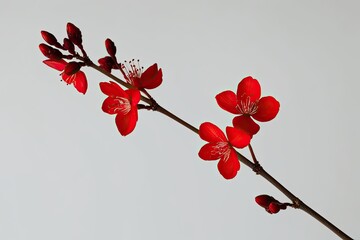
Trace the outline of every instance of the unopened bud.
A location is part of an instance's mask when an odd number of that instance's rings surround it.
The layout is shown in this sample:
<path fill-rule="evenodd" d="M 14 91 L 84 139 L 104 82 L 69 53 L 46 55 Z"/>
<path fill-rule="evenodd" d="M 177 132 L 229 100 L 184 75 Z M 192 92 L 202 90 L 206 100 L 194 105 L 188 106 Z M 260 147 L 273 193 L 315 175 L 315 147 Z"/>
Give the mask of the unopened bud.
<path fill-rule="evenodd" d="M 98 60 L 98 62 L 101 68 L 110 73 L 111 73 L 111 71 L 114 67 L 115 64 L 112 58 L 108 56 L 101 58 Z"/>
<path fill-rule="evenodd" d="M 74 54 L 75 54 L 75 47 L 73 43 L 67 38 L 64 38 L 63 43 L 63 48 L 69 52 L 69 53 Z"/>
<path fill-rule="evenodd" d="M 66 28 L 68 37 L 71 42 L 78 46 L 81 46 L 82 44 L 82 35 L 80 29 L 75 26 L 75 25 L 71 23 L 67 23 L 67 27 Z"/>
<path fill-rule="evenodd" d="M 41 51 L 42 52 L 44 56 L 50 59 L 55 60 L 59 60 L 63 58 L 63 54 L 57 49 L 55 49 L 43 43 L 39 45 L 40 52 Z"/>
<path fill-rule="evenodd" d="M 53 45 L 59 45 L 59 44 L 55 36 L 52 34 L 46 31 L 41 31 L 41 34 L 43 38 L 48 44 Z"/>
<path fill-rule="evenodd" d="M 280 207 L 278 203 L 277 202 L 273 202 L 271 203 L 270 203 L 268 208 L 267 211 L 272 214 L 275 214 L 279 212 L 280 211 Z"/>
<path fill-rule="evenodd" d="M 70 62 L 65 66 L 64 73 L 67 75 L 72 75 L 76 73 L 80 70 L 81 66 L 78 62 L 76 62 L 72 61 L 74 62 Z"/>
<path fill-rule="evenodd" d="M 110 39 L 109 38 L 105 40 L 105 43 L 106 49 L 108 53 L 111 57 L 115 57 L 116 51 L 116 47 L 114 43 L 111 39 Z"/>
<path fill-rule="evenodd" d="M 276 200 L 272 197 L 267 195 L 260 195 L 255 198 L 256 203 L 260 205 L 262 207 L 267 208 L 270 204 L 271 203 Z"/>

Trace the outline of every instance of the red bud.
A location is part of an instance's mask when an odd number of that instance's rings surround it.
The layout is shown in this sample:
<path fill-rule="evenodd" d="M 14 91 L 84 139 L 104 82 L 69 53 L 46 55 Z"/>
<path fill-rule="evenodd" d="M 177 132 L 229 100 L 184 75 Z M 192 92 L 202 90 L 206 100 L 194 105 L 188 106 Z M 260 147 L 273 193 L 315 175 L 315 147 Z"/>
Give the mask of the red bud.
<path fill-rule="evenodd" d="M 71 42 L 78 46 L 81 46 L 82 44 L 82 35 L 80 29 L 75 26 L 75 25 L 71 23 L 67 23 L 67 27 L 66 28 L 68 37 Z"/>
<path fill-rule="evenodd" d="M 272 197 L 267 195 L 260 195 L 256 197 L 255 200 L 257 203 L 258 204 L 262 207 L 267 208 L 270 204 L 271 203 L 276 200 Z"/>
<path fill-rule="evenodd" d="M 101 57 L 98 61 L 99 64 L 101 68 L 102 68 L 106 71 L 110 73 L 111 71 L 111 69 L 113 69 L 115 64 L 112 58 L 108 56 L 102 58 Z"/>
<path fill-rule="evenodd" d="M 270 203 L 270 204 L 268 208 L 268 212 L 272 214 L 278 213 L 280 211 L 280 207 L 278 203 L 277 202 L 274 202 Z"/>
<path fill-rule="evenodd" d="M 41 31 L 41 34 L 43 38 L 48 44 L 53 45 L 57 45 L 59 44 L 55 36 L 52 34 L 46 31 Z"/>
<path fill-rule="evenodd" d="M 55 60 L 59 60 L 63 58 L 63 54 L 58 50 L 51 47 L 43 43 L 39 45 L 39 48 L 41 52 L 42 52 L 44 56 L 50 59 Z"/>
<path fill-rule="evenodd" d="M 73 43 L 67 38 L 64 38 L 63 43 L 63 48 L 69 52 L 69 53 L 74 54 L 75 54 L 75 47 Z"/>
<path fill-rule="evenodd" d="M 64 73 L 67 75 L 72 75 L 76 73 L 80 70 L 81 66 L 78 62 L 70 62 L 65 66 Z"/>
<path fill-rule="evenodd" d="M 111 39 L 110 39 L 109 38 L 105 40 L 105 43 L 106 49 L 108 53 L 111 57 L 115 57 L 116 51 L 116 47 L 114 43 Z"/>

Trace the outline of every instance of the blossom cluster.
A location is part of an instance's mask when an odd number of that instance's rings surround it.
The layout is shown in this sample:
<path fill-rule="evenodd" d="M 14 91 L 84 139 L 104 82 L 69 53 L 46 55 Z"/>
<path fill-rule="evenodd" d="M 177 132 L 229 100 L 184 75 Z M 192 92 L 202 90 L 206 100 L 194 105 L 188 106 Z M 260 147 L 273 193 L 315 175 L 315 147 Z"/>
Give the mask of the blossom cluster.
<path fill-rule="evenodd" d="M 203 123 L 200 127 L 199 135 L 204 140 L 210 142 L 201 148 L 199 155 L 203 160 L 213 160 L 220 159 L 218 165 L 218 169 L 221 175 L 226 179 L 231 179 L 235 177 L 240 168 L 240 164 L 234 148 L 243 148 L 249 145 L 254 135 L 258 133 L 260 126 L 254 120 L 261 122 L 266 122 L 275 118 L 279 111 L 280 105 L 278 101 L 272 96 L 261 97 L 261 87 L 258 81 L 252 77 L 248 76 L 239 82 L 236 93 L 230 90 L 224 91 L 215 96 L 216 100 L 219 106 L 226 111 L 236 115 L 231 122 L 233 126 L 225 128 L 229 139 L 227 139 L 218 127 L 213 124 Z M 240 145 L 235 143 L 234 138 L 236 138 L 237 143 L 241 141 Z M 212 137 L 208 137 L 210 134 Z"/>
<path fill-rule="evenodd" d="M 115 116 L 115 123 L 120 134 L 124 136 L 128 135 L 135 129 L 138 119 L 138 110 L 143 108 L 155 110 L 158 106 L 156 102 L 147 91 L 156 88 L 161 85 L 163 78 L 162 69 L 155 63 L 145 70 L 140 65 L 139 60 L 124 61 L 124 63 L 118 62 L 116 55 L 117 49 L 113 41 L 109 38 L 105 40 L 106 55 L 98 60 L 98 66 L 92 62 L 83 47 L 82 34 L 79 28 L 69 22 L 66 27 L 67 37 L 63 39 L 64 43 L 60 44 L 54 35 L 46 31 L 40 31 L 45 43 L 40 43 L 39 49 L 47 59 L 42 62 L 60 72 L 62 80 L 69 85 L 73 85 L 78 92 L 85 94 L 88 87 L 86 75 L 80 68 L 87 66 L 96 68 L 106 74 L 112 74 L 112 70 L 118 70 L 126 82 L 99 82 L 100 90 L 107 96 L 102 105 L 103 112 Z M 221 129 L 211 122 L 203 122 L 199 128 L 199 137 L 207 142 L 200 150 L 198 154 L 202 160 L 219 160 L 217 165 L 219 173 L 226 179 L 233 179 L 237 174 L 240 168 L 240 164 L 236 148 L 244 148 L 250 145 L 253 136 L 259 132 L 260 128 L 257 122 L 266 122 L 275 118 L 279 111 L 280 103 L 272 96 L 261 97 L 261 87 L 258 81 L 249 75 L 239 82 L 236 93 L 230 90 L 219 93 L 215 98 L 219 107 L 228 112 L 236 115 L 232 121 L 232 125 L 226 127 L 226 135 Z M 261 195 L 256 198 L 256 202 L 270 213 L 276 213 L 281 209 L 285 209 L 286 205 L 267 195 Z M 150 102 L 149 106 L 139 104 L 143 93 Z M 125 85 L 128 89 L 124 90 L 118 83 Z"/>
<path fill-rule="evenodd" d="M 153 89 L 159 86 L 162 82 L 162 70 L 156 63 L 152 65 L 145 70 L 140 65 L 138 60 L 125 61 L 124 63 L 118 63 L 116 56 L 116 47 L 114 43 L 111 39 L 105 39 L 105 47 L 108 55 L 98 60 L 98 67 L 109 73 L 114 69 L 118 69 L 126 81 L 131 87 L 127 90 L 123 90 L 118 84 L 112 81 L 108 82 L 100 82 L 100 90 L 107 96 L 102 105 L 102 109 L 105 113 L 116 115 L 115 120 L 117 128 L 121 135 L 125 136 L 131 133 L 135 128 L 138 118 L 138 104 L 141 98 L 141 92 L 148 94 L 146 89 Z M 41 35 L 46 43 L 40 43 L 39 49 L 47 59 L 42 62 L 48 66 L 61 72 L 60 74 L 63 81 L 69 85 L 72 84 L 78 92 L 85 94 L 87 90 L 88 86 L 86 75 L 80 69 L 85 66 L 95 66 L 88 56 L 83 46 L 81 30 L 72 23 L 68 23 L 66 27 L 67 37 L 63 39 L 63 44 L 60 44 L 54 35 L 46 31 L 41 31 Z M 76 52 L 76 48 L 80 49 L 80 53 Z"/>

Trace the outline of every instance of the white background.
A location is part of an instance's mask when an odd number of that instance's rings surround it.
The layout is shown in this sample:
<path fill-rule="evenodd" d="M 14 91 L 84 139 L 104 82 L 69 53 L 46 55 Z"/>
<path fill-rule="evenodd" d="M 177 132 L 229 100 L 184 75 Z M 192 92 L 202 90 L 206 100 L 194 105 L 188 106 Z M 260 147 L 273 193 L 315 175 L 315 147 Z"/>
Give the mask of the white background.
<path fill-rule="evenodd" d="M 113 116 L 103 113 L 100 108 L 105 96 L 99 91 L 98 83 L 109 79 L 91 69 L 85 69 L 89 82 L 88 93 L 84 96 L 76 92 L 75 88 L 59 81 L 58 72 L 45 66 L 37 44 L 42 42 L 40 31 L 47 30 L 62 40 L 66 35 L 65 26 L 70 20 L 82 30 L 85 48 L 94 61 L 105 55 L 104 41 L 108 36 L 117 44 L 119 60 L 139 58 L 145 67 L 157 62 L 164 72 L 164 83 L 152 93 L 159 103 L 197 127 L 204 121 L 211 121 L 224 129 L 235 116 L 222 110 L 216 104 L 214 96 L 224 90 L 235 90 L 239 81 L 250 74 L 261 82 L 263 95 L 273 95 L 282 105 L 276 120 L 261 125 L 261 130 L 254 138 L 252 144 L 259 160 L 268 171 L 304 201 L 355 239 L 360 237 L 359 224 L 359 167 L 360 116 L 359 111 L 360 2 L 356 1 L 167 1 L 163 0 L 143 1 L 43 1 L 1 1 L 0 10 L 1 43 L 0 132 L 0 240 L 147 239 L 338 239 L 335 235 L 302 211 L 290 209 L 271 216 L 255 204 L 254 196 L 267 193 L 282 201 L 288 200 L 271 185 L 243 165 L 235 180 L 225 181 L 217 171 L 215 162 L 205 162 L 196 155 L 205 142 L 190 131 L 158 113 L 140 111 L 136 130 L 125 139 L 117 132 Z M 245 148 L 241 153 L 250 156 Z"/>

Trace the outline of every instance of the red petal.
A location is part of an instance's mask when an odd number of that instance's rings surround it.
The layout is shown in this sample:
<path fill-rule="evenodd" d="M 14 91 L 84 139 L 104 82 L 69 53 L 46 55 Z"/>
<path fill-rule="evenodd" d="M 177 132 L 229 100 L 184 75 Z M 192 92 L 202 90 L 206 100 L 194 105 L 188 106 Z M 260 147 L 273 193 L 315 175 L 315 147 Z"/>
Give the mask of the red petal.
<path fill-rule="evenodd" d="M 127 89 L 129 90 L 125 90 L 126 93 L 129 97 L 129 101 L 130 99 L 131 104 L 134 108 L 134 106 L 137 107 L 135 106 L 139 103 L 141 96 L 140 91 L 136 89 Z"/>
<path fill-rule="evenodd" d="M 228 159 L 227 160 L 221 159 L 218 163 L 218 169 L 221 175 L 226 179 L 231 179 L 235 177 L 240 168 L 240 163 L 237 157 L 236 153 L 232 148 Z"/>
<path fill-rule="evenodd" d="M 110 81 L 109 83 L 107 82 L 100 82 L 100 88 L 103 93 L 111 97 L 121 97 L 128 98 L 128 96 L 125 92 L 119 85 L 114 82 Z"/>
<path fill-rule="evenodd" d="M 74 78 L 73 83 L 75 88 L 76 88 L 78 92 L 85 94 L 87 90 L 88 85 L 87 83 L 87 79 L 85 73 L 81 71 L 79 71 L 73 75 L 71 75 L 75 77 Z"/>
<path fill-rule="evenodd" d="M 227 140 L 226 136 L 225 135 L 221 130 L 220 128 L 219 128 L 215 125 L 209 122 L 205 122 L 201 124 L 199 130 L 199 134 L 201 138 L 202 139 L 208 142 L 226 142 Z"/>
<path fill-rule="evenodd" d="M 234 114 L 238 114 L 240 113 L 238 109 L 236 108 L 237 104 L 237 98 L 235 93 L 229 90 L 222 92 L 217 95 L 215 97 L 218 104 L 221 108 L 229 112 Z"/>
<path fill-rule="evenodd" d="M 63 80 L 64 81 L 68 84 L 72 84 L 75 78 L 75 75 L 68 75 L 63 72 L 61 75 Z"/>
<path fill-rule="evenodd" d="M 156 63 L 154 64 L 149 67 L 142 73 L 141 78 L 146 78 L 144 79 L 150 78 L 150 79 L 154 77 L 157 73 L 158 71 L 158 67 Z"/>
<path fill-rule="evenodd" d="M 62 59 L 60 60 L 53 60 L 47 59 L 49 60 L 44 60 L 43 63 L 47 65 L 52 68 L 53 68 L 59 71 L 63 71 L 64 70 L 67 63 L 66 61 Z"/>
<path fill-rule="evenodd" d="M 217 143 L 207 143 L 201 148 L 198 154 L 201 159 L 206 160 L 216 160 L 220 158 L 221 156 L 220 152 L 218 151 L 216 151 L 216 147 Z"/>
<path fill-rule="evenodd" d="M 122 136 L 125 136 L 131 133 L 134 129 L 136 125 L 137 119 L 138 121 L 138 116 L 137 109 L 131 109 L 129 113 L 125 115 L 117 114 L 116 118 L 115 119 L 117 127 L 119 131 Z"/>
<path fill-rule="evenodd" d="M 238 129 L 244 130 L 246 132 L 251 136 L 255 135 L 259 130 L 260 128 L 260 126 L 252 120 L 250 116 L 241 115 L 243 116 L 238 116 L 233 119 L 233 126 Z"/>
<path fill-rule="evenodd" d="M 253 102 L 258 101 L 261 95 L 261 88 L 259 82 L 255 79 L 249 76 L 249 77 L 244 78 L 238 85 L 237 92 L 238 101 L 240 102 L 241 100 L 245 98 L 250 97 L 250 102 Z"/>
<path fill-rule="evenodd" d="M 230 143 L 231 143 L 232 146 L 239 148 L 243 148 L 250 144 L 251 138 L 251 136 L 246 131 L 232 127 L 227 127 L 226 129 L 226 133 Z"/>
<path fill-rule="evenodd" d="M 264 122 L 269 121 L 275 118 L 279 111 L 280 104 L 275 98 L 271 96 L 267 96 L 260 99 L 257 105 L 258 105 L 258 108 L 256 113 L 252 115 L 253 118 L 261 122 Z"/>
<path fill-rule="evenodd" d="M 131 106 L 130 100 L 126 98 L 117 97 L 113 98 L 114 97 L 109 97 L 105 99 L 102 106 L 102 110 L 107 113 L 111 114 L 115 114 L 117 113 L 123 116 L 127 115 L 133 109 L 138 109 L 135 107 Z"/>
<path fill-rule="evenodd" d="M 102 110 L 106 113 L 110 114 L 114 114 L 118 113 L 118 108 L 119 102 L 116 98 L 108 97 L 104 100 L 104 101 L 102 105 Z"/>
<path fill-rule="evenodd" d="M 158 67 L 156 63 L 155 63 L 147 69 L 145 71 L 141 76 L 140 81 L 139 79 L 140 87 L 148 89 L 153 89 L 159 86 L 162 82 L 162 69 L 159 69 L 158 71 Z"/>

